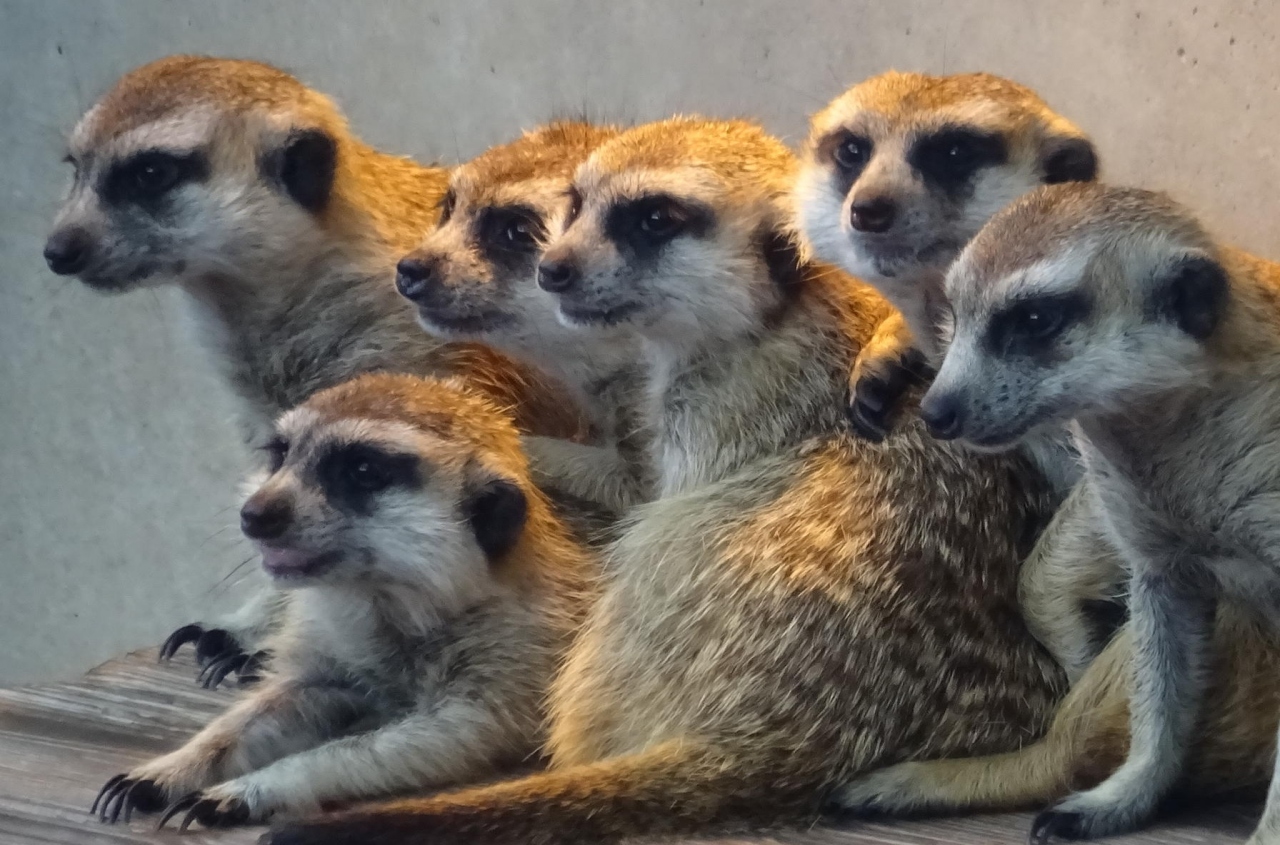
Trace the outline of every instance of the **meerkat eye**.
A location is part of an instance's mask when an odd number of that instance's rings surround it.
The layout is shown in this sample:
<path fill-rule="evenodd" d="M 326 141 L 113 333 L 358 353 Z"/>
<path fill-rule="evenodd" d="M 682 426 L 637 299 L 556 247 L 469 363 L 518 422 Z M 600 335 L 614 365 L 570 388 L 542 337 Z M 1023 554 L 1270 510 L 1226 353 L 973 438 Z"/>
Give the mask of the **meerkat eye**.
<path fill-rule="evenodd" d="M 1079 321 L 1088 312 L 1088 301 L 1080 294 L 1063 294 L 1035 298 L 1017 303 L 996 315 L 991 322 L 990 335 L 991 345 L 1002 354 L 1032 354 L 1044 350 L 1072 324 Z"/>
<path fill-rule="evenodd" d="M 832 150 L 832 157 L 838 167 L 845 171 L 855 171 L 864 167 L 870 158 L 872 146 L 869 140 L 856 136 L 848 135 L 839 141 Z"/>
<path fill-rule="evenodd" d="M 450 190 L 440 199 L 437 210 L 438 214 L 438 226 L 444 226 L 451 218 L 456 205 L 456 195 L 454 191 Z"/>
<path fill-rule="evenodd" d="M 531 209 L 520 207 L 496 208 L 487 211 L 481 223 L 481 235 L 487 248 L 510 253 L 524 253 L 536 250 L 543 235 L 542 219 Z"/>
<path fill-rule="evenodd" d="M 998 135 L 966 129 L 949 129 L 927 136 L 916 142 L 908 155 L 909 162 L 926 180 L 947 189 L 957 188 L 967 183 L 977 171 L 983 168 L 1002 164 L 1008 159 L 1005 141 Z"/>
<path fill-rule="evenodd" d="M 181 184 L 202 177 L 207 170 L 207 164 L 200 154 L 177 155 L 158 151 L 149 151 L 138 154 L 115 166 L 107 177 L 105 192 L 110 201 L 125 201 L 145 204 L 158 199 Z"/>
<path fill-rule="evenodd" d="M 283 437 L 275 437 L 263 447 L 268 457 L 268 465 L 270 472 L 274 473 L 280 470 L 287 456 L 289 448 L 288 442 Z"/>
<path fill-rule="evenodd" d="M 348 463 L 347 470 L 348 480 L 354 488 L 367 492 L 375 492 L 386 489 L 392 482 L 391 476 L 375 461 L 368 459 L 356 459 Z"/>
<path fill-rule="evenodd" d="M 678 207 L 670 203 L 659 201 L 646 204 L 640 209 L 636 219 L 637 228 L 651 241 L 667 241 L 677 236 L 684 228 L 685 220 Z"/>
<path fill-rule="evenodd" d="M 569 206 L 565 219 L 564 224 L 566 228 L 571 225 L 577 219 L 581 212 L 583 204 L 583 198 L 581 193 L 575 188 L 570 188 L 568 192 Z"/>

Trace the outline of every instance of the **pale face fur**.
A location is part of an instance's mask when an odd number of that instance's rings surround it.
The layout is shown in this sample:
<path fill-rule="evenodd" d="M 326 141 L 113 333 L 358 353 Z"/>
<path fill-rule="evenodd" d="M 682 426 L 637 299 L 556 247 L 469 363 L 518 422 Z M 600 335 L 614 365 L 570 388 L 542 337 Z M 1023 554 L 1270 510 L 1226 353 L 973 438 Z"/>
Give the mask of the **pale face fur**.
<path fill-rule="evenodd" d="M 442 611 L 458 611 L 493 591 L 489 562 L 464 509 L 472 493 L 465 489 L 469 457 L 435 434 L 402 422 L 354 418 L 329 419 L 304 406 L 285 415 L 278 425 L 279 437 L 271 444 L 272 472 L 245 506 L 245 530 L 262 551 L 264 567 L 279 587 L 341 584 L 372 589 L 410 587 L 432 597 Z M 265 511 L 282 525 L 255 531 L 250 516 Z"/>
<path fill-rule="evenodd" d="M 336 163 L 335 133 L 346 130 L 331 103 L 284 73 L 255 63 L 176 57 L 143 67 L 127 77 L 83 117 L 71 134 L 67 159 L 76 169 L 70 194 L 57 216 L 45 255 L 56 272 L 76 275 L 95 289 L 116 292 L 168 282 L 188 283 L 219 274 L 243 276 L 247 268 L 268 272 L 281 256 L 322 249 L 325 236 L 319 214 L 327 202 Z"/>
<path fill-rule="evenodd" d="M 814 117 L 795 193 L 799 222 L 817 257 L 839 265 L 879 288 L 917 331 L 933 304 L 922 301 L 940 291 L 921 289 L 931 277 L 935 280 L 968 241 L 997 210 L 1041 183 L 1094 179 L 1096 159 L 1091 145 L 1075 127 L 1054 113 L 1032 92 L 1012 82 L 983 74 L 937 77 L 890 72 L 856 85 Z"/>
<path fill-rule="evenodd" d="M 1012 446 L 1032 430 L 1085 415 L 1110 413 L 1152 392 L 1195 382 L 1206 372 L 1203 339 L 1216 322 L 1225 294 L 1225 277 L 1209 238 L 1167 199 L 1143 192 L 1080 186 L 1061 186 L 1038 191 L 997 216 L 962 254 L 947 276 L 946 292 L 954 311 L 951 343 L 937 377 L 922 404 L 922 415 L 941 436 L 960 437 L 980 449 Z"/>
<path fill-rule="evenodd" d="M 753 196 L 737 196 L 734 184 L 682 146 L 699 143 L 700 121 L 676 119 L 637 128 L 604 146 L 579 169 L 574 182 L 574 207 L 569 225 L 545 252 L 539 283 L 556 294 L 560 318 L 568 325 L 598 329 L 625 326 L 651 341 L 679 348 L 717 338 L 737 338 L 761 324 L 763 314 L 776 305 L 782 293 L 770 277 L 767 252 L 778 247 L 777 199 L 786 188 L 766 185 Z M 746 124 L 713 124 L 718 140 L 730 144 L 738 131 L 755 138 L 759 130 Z M 790 173 L 784 149 L 778 148 L 779 168 L 773 175 Z M 549 282 L 549 269 L 569 275 L 568 283 Z"/>

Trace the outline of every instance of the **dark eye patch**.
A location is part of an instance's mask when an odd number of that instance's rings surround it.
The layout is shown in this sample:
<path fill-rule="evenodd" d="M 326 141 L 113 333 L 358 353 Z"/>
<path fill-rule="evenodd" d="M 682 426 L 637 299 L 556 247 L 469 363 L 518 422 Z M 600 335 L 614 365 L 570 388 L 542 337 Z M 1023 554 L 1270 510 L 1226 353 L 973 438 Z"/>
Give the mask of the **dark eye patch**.
<path fill-rule="evenodd" d="M 1090 301 L 1084 293 L 1076 292 L 1030 297 L 1013 303 L 994 315 L 989 322 L 986 343 L 991 351 L 1001 356 L 1039 356 L 1049 351 L 1055 342 L 1067 329 L 1083 320 L 1090 312 Z"/>
<path fill-rule="evenodd" d="M 282 437 L 276 436 L 263 446 L 263 451 L 268 455 L 268 466 L 270 471 L 274 473 L 280 470 L 289 451 L 289 442 Z"/>
<path fill-rule="evenodd" d="M 487 259 L 496 263 L 508 263 L 525 259 L 538 251 L 546 233 L 542 218 L 534 209 L 526 206 L 487 207 L 481 214 L 477 222 L 477 234 L 480 247 Z"/>
<path fill-rule="evenodd" d="M 112 166 L 105 176 L 100 188 L 104 200 L 111 205 L 134 204 L 152 209 L 169 193 L 180 185 L 205 179 L 209 172 L 209 161 L 202 152 L 174 153 L 157 150 L 149 150 L 136 153 Z"/>
<path fill-rule="evenodd" d="M 929 183 L 950 194 L 958 193 L 969 187 L 975 174 L 982 169 L 1003 164 L 1008 160 L 1008 150 L 1004 139 L 998 134 L 980 132 L 969 128 L 949 128 L 916 139 L 908 153 L 907 162 Z"/>
<path fill-rule="evenodd" d="M 656 194 L 621 202 L 613 206 L 606 215 L 604 229 L 605 235 L 623 250 L 640 259 L 654 258 L 664 246 L 681 235 L 705 236 L 713 229 L 714 215 L 710 209 L 698 204 L 685 202 L 665 194 Z"/>
<path fill-rule="evenodd" d="M 374 497 L 391 487 L 418 488 L 422 482 L 417 456 L 410 453 L 395 453 L 364 444 L 334 445 L 321 455 L 316 464 L 316 473 L 319 483 L 327 498 L 338 507 L 363 515 L 372 511 Z"/>
<path fill-rule="evenodd" d="M 440 200 L 437 208 L 438 216 L 438 226 L 443 226 L 451 219 L 456 205 L 456 194 L 451 188 Z"/>
<path fill-rule="evenodd" d="M 819 160 L 830 161 L 833 167 L 838 186 L 842 193 L 847 193 L 871 159 L 874 148 L 873 143 L 869 138 L 847 130 L 840 130 L 829 135 L 820 141 L 817 150 Z"/>

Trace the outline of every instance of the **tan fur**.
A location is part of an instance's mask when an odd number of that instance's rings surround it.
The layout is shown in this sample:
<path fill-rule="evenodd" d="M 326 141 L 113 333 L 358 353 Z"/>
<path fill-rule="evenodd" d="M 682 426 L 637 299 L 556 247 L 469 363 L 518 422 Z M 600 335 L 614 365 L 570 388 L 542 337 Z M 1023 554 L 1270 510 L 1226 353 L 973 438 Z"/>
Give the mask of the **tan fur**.
<path fill-rule="evenodd" d="M 111 786 L 100 808 L 105 821 L 125 813 L 154 811 L 182 798 L 190 820 L 209 826 L 264 820 L 274 814 L 318 810 L 323 804 L 476 781 L 534 756 L 543 739 L 544 699 L 553 671 L 585 613 L 596 564 L 557 518 L 532 481 L 510 415 L 458 381 L 421 380 L 404 375 L 368 375 L 317 394 L 279 423 L 289 454 L 249 501 L 252 506 L 289 502 L 292 523 L 281 540 L 262 540 L 265 555 L 302 554 L 337 561 L 311 575 L 291 576 L 286 625 L 271 644 L 277 656 L 262 687 L 240 701 L 180 749 L 136 768 Z M 406 488 L 390 486 L 355 516 L 334 501 L 324 472 L 314 462 L 354 443 L 414 456 L 418 480 Z M 470 499 L 495 481 L 515 487 L 528 509 L 514 539 L 491 558 L 479 547 L 465 516 Z"/>
<path fill-rule="evenodd" d="M 975 458 L 932 441 L 914 424 L 878 447 L 844 436 L 839 401 L 853 358 L 889 309 L 873 291 L 826 267 L 796 263 L 787 242 L 786 190 L 794 164 L 782 145 L 750 123 L 677 119 L 635 129 L 602 146 L 577 173 L 583 211 L 544 259 L 577 262 L 583 269 L 575 321 L 589 321 L 609 301 L 630 315 L 617 324 L 640 335 L 651 378 L 647 412 L 655 437 L 651 458 L 663 496 L 636 509 L 609 559 L 610 579 L 552 692 L 551 772 L 497 785 L 283 826 L 269 836 L 271 843 L 583 843 L 756 824 L 811 824 L 830 785 L 891 761 L 929 757 L 939 749 L 1011 749 L 1043 730 L 1063 679 L 1022 626 L 1015 607 L 1016 537 L 1045 516 L 1043 493 L 1017 458 Z M 676 200 L 693 228 L 641 262 L 623 258 L 605 223 L 611 212 L 656 191 Z"/>

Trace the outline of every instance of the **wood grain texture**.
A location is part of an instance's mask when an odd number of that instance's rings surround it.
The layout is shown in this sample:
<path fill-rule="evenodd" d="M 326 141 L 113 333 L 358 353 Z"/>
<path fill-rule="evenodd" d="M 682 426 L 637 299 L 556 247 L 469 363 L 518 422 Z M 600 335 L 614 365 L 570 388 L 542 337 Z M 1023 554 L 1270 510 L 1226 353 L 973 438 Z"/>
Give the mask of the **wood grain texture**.
<path fill-rule="evenodd" d="M 153 820 L 135 818 L 133 825 L 102 825 L 86 811 L 107 778 L 156 753 L 175 747 L 236 696 L 234 690 L 205 691 L 193 682 L 197 670 L 187 649 L 170 664 L 157 664 L 154 649 L 111 661 L 73 682 L 0 690 L 0 844 L 92 845 L 96 843 L 166 843 L 238 845 L 254 842 L 260 829 L 155 833 Z M 866 823 L 846 828 L 781 833 L 750 838 L 706 840 L 724 845 L 1025 845 L 1031 816 L 1027 813 L 919 821 Z M 1245 841 L 1258 812 L 1253 807 L 1229 807 L 1198 814 L 1181 814 L 1141 834 L 1107 840 L 1118 845 L 1223 845 Z"/>

